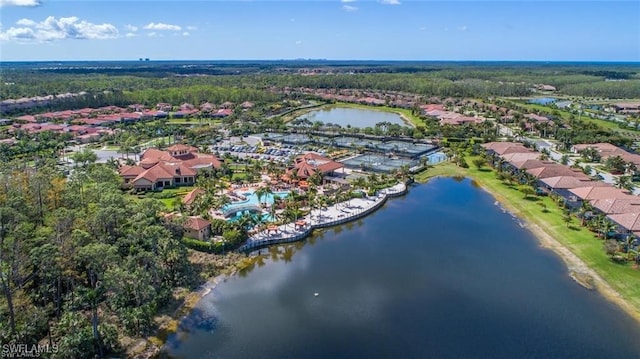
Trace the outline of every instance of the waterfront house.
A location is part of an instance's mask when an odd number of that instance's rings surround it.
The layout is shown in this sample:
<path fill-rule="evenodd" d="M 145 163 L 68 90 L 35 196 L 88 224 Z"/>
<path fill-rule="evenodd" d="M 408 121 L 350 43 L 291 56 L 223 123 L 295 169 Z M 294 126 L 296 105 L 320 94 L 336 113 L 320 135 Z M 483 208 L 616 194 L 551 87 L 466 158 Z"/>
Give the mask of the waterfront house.
<path fill-rule="evenodd" d="M 573 193 L 578 198 L 584 201 L 608 199 L 626 199 L 635 198 L 635 196 L 630 195 L 627 191 L 610 186 L 593 186 L 589 187 L 583 187 L 570 189 L 569 191 Z"/>
<path fill-rule="evenodd" d="M 628 198 L 615 198 L 599 199 L 590 201 L 591 205 L 598 210 L 603 213 L 608 215 L 613 214 L 636 213 L 640 213 L 640 198 L 635 196 L 631 196 Z"/>
<path fill-rule="evenodd" d="M 527 173 L 540 180 L 545 178 L 561 176 L 570 176 L 585 179 L 589 179 L 589 177 L 579 170 L 570 168 L 570 167 L 554 163 L 540 167 L 526 170 Z"/>
<path fill-rule="evenodd" d="M 211 233 L 211 222 L 207 220 L 197 216 L 189 216 L 185 221 L 183 225 L 184 231 L 184 236 L 191 238 L 196 239 L 203 241 L 209 240 Z"/>

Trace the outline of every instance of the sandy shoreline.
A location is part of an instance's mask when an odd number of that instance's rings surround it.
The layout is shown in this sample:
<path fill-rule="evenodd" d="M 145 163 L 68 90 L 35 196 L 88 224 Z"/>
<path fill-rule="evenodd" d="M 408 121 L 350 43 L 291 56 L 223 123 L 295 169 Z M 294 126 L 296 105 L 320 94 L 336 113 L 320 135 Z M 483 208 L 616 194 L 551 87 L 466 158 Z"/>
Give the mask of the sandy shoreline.
<path fill-rule="evenodd" d="M 479 186 L 498 201 L 503 208 L 516 217 L 524 224 L 524 228 L 528 229 L 534 236 L 537 240 L 541 247 L 546 248 L 552 251 L 561 258 L 567 267 L 567 274 L 580 285 L 588 289 L 595 289 L 607 299 L 615 304 L 640 324 L 640 310 L 635 308 L 628 302 L 596 272 L 569 249 L 545 231 L 538 225 L 526 220 L 520 211 L 515 208 L 498 193 L 493 192 L 484 186 Z"/>

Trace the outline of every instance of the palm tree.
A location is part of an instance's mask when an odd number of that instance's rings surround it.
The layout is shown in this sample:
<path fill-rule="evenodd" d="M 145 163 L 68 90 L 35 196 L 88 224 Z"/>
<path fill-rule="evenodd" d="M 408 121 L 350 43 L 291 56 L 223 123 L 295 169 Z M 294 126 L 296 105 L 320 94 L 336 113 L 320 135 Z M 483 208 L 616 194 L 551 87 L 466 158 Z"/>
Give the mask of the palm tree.
<path fill-rule="evenodd" d="M 359 189 L 363 189 L 364 190 L 367 184 L 367 182 L 364 177 L 357 177 L 352 183 L 353 186 Z"/>
<path fill-rule="evenodd" d="M 617 226 L 610 221 L 603 217 L 602 221 L 599 224 L 599 229 L 600 233 L 606 241 L 609 237 L 609 233 L 615 229 L 616 227 Z"/>
<path fill-rule="evenodd" d="M 262 198 L 267 198 L 271 195 L 273 195 L 273 192 L 269 186 L 264 186 L 266 187 L 261 187 L 256 190 L 255 194 L 261 206 L 263 205 Z M 264 203 L 266 206 L 266 201 Z"/>
<path fill-rule="evenodd" d="M 578 211 L 578 216 L 581 220 L 581 225 L 585 227 L 586 221 L 586 216 L 587 214 L 592 212 L 593 211 L 593 207 L 590 202 L 586 201 L 583 201 Z"/>
<path fill-rule="evenodd" d="M 626 175 L 622 175 L 614 178 L 614 183 L 615 187 L 622 189 L 624 189 L 630 192 L 632 192 L 634 188 L 633 183 L 632 185 L 631 177 Z"/>

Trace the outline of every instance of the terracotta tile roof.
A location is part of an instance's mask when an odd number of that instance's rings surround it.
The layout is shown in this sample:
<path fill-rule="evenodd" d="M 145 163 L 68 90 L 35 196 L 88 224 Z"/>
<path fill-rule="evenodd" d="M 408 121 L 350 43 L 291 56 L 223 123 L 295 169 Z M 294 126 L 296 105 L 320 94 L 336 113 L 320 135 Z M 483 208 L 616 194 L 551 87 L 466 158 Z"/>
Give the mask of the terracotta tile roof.
<path fill-rule="evenodd" d="M 539 179 L 542 179 L 550 177 L 566 176 L 570 176 L 585 179 L 585 180 L 590 178 L 579 170 L 575 170 L 563 165 L 557 164 L 551 164 L 546 166 L 525 170 L 530 174 Z"/>
<path fill-rule="evenodd" d="M 521 153 L 510 153 L 499 156 L 501 157 L 508 162 L 513 163 L 527 160 L 532 159 L 539 159 L 540 155 L 539 153 L 533 152 L 525 152 Z"/>
<path fill-rule="evenodd" d="M 640 213 L 626 213 L 622 214 L 614 214 L 606 216 L 628 230 L 633 231 L 640 231 Z"/>
<path fill-rule="evenodd" d="M 139 166 L 129 166 L 123 165 L 125 166 L 120 167 L 119 172 L 120 175 L 126 177 L 130 176 L 134 176 L 136 177 L 140 174 L 145 171 L 145 169 Z"/>
<path fill-rule="evenodd" d="M 310 152 L 297 157 L 294 161 L 294 167 L 289 170 L 289 174 L 295 171 L 299 179 L 305 179 L 311 176 L 315 173 L 319 171 L 324 174 L 335 170 L 344 167 L 343 163 L 336 162 L 328 158 L 315 153 Z"/>
<path fill-rule="evenodd" d="M 630 194 L 627 192 L 617 188 L 613 187 L 582 187 L 570 189 L 568 190 L 578 197 L 584 200 L 614 199 L 620 199 L 629 198 Z"/>
<path fill-rule="evenodd" d="M 191 151 L 193 147 L 182 144 L 175 144 L 167 148 L 167 151 L 175 152 L 178 151 Z"/>
<path fill-rule="evenodd" d="M 640 198 L 635 196 L 630 196 L 629 198 L 611 199 L 602 199 L 594 200 L 590 201 L 593 206 L 601 211 L 606 214 L 612 214 L 635 213 L 640 213 Z"/>
<path fill-rule="evenodd" d="M 211 224 L 212 223 L 207 220 L 200 217 L 193 216 L 190 216 L 185 220 L 184 224 L 184 228 L 192 229 L 198 231 L 199 231 L 211 225 Z"/>
<path fill-rule="evenodd" d="M 195 188 L 195 189 L 186 194 L 182 201 L 184 205 L 191 205 L 196 198 L 206 192 L 203 189 L 199 188 Z"/>
<path fill-rule="evenodd" d="M 145 170 L 138 175 L 133 181 L 133 183 L 143 178 L 151 182 L 155 182 L 161 179 L 164 180 L 168 179 L 172 179 L 177 176 L 196 176 L 196 171 L 188 167 L 181 164 L 176 164 L 164 162 L 159 162 L 159 163 L 150 168 Z"/>
<path fill-rule="evenodd" d="M 520 143 L 508 142 L 489 142 L 491 143 L 482 144 L 481 146 L 488 150 L 491 150 L 500 155 L 508 154 L 513 153 L 534 153 L 534 151 L 526 147 Z"/>
<path fill-rule="evenodd" d="M 522 161 L 515 162 L 511 162 L 511 164 L 515 167 L 519 169 L 532 169 L 541 167 L 545 167 L 550 165 L 555 164 L 555 162 L 547 161 L 543 161 L 535 159 L 531 159 Z"/>
<path fill-rule="evenodd" d="M 546 184 L 550 187 L 554 189 L 565 189 L 585 187 L 610 187 L 610 185 L 603 182 L 586 179 L 577 178 L 572 176 L 557 176 L 555 177 L 549 177 L 541 179 L 542 182 Z"/>
<path fill-rule="evenodd" d="M 211 166 L 214 168 L 219 168 L 222 164 L 220 160 L 216 157 L 212 155 L 199 154 L 197 157 L 181 161 L 183 164 L 191 168 L 196 168 L 207 167 Z"/>

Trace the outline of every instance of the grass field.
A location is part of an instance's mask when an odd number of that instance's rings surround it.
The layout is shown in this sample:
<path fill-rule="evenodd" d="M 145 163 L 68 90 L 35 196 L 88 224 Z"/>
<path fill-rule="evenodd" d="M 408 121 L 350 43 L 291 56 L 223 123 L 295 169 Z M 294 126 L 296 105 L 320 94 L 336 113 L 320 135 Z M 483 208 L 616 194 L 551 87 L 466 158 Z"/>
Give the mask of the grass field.
<path fill-rule="evenodd" d="M 479 170 L 475 168 L 463 169 L 450 162 L 443 162 L 416 176 L 416 180 L 423 182 L 438 176 L 466 176 L 476 181 L 480 187 L 484 188 L 516 215 L 528 222 L 536 225 L 572 252 L 599 275 L 630 304 L 640 312 L 640 270 L 632 268 L 632 264 L 628 262 L 620 264 L 613 261 L 607 256 L 603 249 L 603 241 L 599 239 L 590 231 L 580 226 L 578 219 L 574 217 L 572 225 L 568 228 L 562 217 L 562 210 L 548 197 L 537 197 L 532 200 L 524 199 L 522 193 L 514 186 L 509 186 L 497 179 L 493 170 L 486 168 Z M 473 157 L 466 160 L 471 163 Z M 548 212 L 543 211 L 545 205 Z"/>

